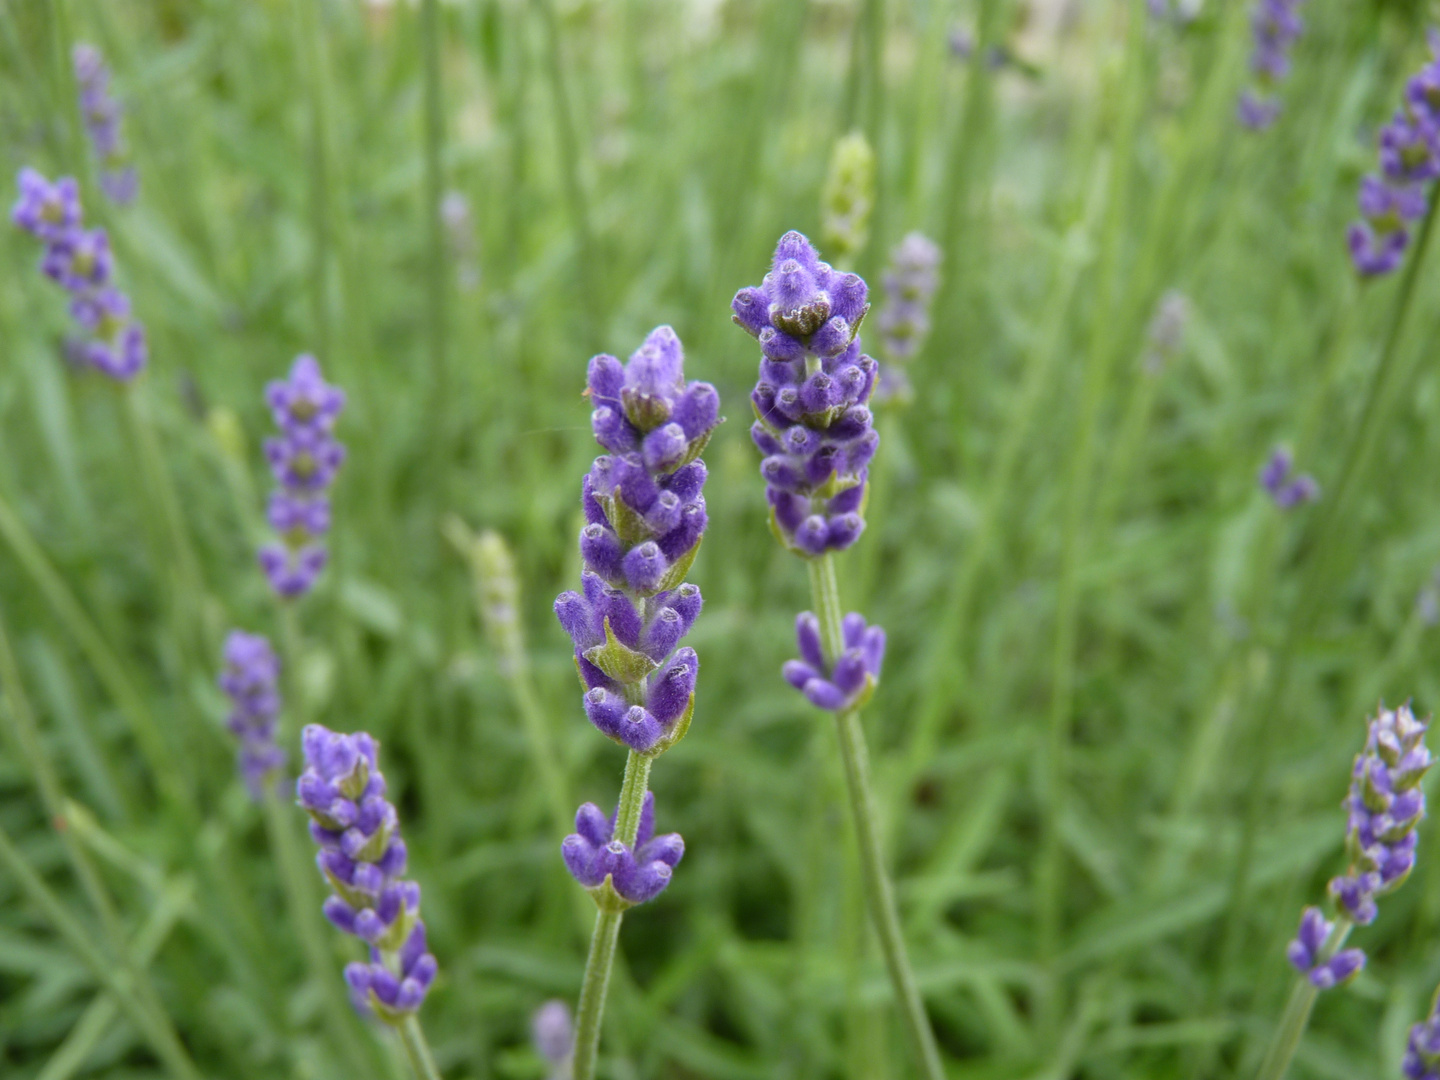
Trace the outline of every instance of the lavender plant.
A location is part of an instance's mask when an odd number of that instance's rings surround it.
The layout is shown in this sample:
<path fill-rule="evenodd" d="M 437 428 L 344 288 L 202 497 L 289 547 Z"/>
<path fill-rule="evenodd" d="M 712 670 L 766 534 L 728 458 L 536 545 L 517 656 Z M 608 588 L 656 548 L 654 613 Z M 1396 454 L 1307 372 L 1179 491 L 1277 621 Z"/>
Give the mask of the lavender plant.
<path fill-rule="evenodd" d="M 84 228 L 77 181 L 65 176 L 52 183 L 34 169 L 23 168 L 18 175 L 19 197 L 12 210 L 12 222 L 45 244 L 40 270 L 71 295 L 70 314 L 81 333 L 67 344 L 67 357 L 118 382 L 130 382 L 144 369 L 149 354 L 143 325 L 132 316 L 129 298 L 114 285 L 114 262 L 106 230 Z"/>
<path fill-rule="evenodd" d="M 1142 363 L 1144 370 L 1149 374 L 1158 374 L 1170 359 L 1181 349 L 1192 314 L 1190 300 L 1178 290 L 1166 290 L 1160 299 L 1146 331 L 1146 346 Z"/>
<path fill-rule="evenodd" d="M 1259 484 L 1269 495 L 1279 509 L 1288 510 L 1319 497 L 1320 491 L 1317 481 L 1309 474 L 1293 475 L 1294 466 L 1292 453 L 1286 447 L 1276 447 L 1258 474 Z"/>
<path fill-rule="evenodd" d="M 331 512 L 328 492 L 345 457 L 345 447 L 334 438 L 333 427 L 345 403 L 344 391 L 325 382 L 316 358 L 307 354 L 297 357 L 287 380 L 270 382 L 265 395 L 281 435 L 266 441 L 265 453 L 279 488 L 270 497 L 267 514 L 270 525 L 280 534 L 280 542 L 264 545 L 258 553 L 258 562 L 276 595 L 287 600 L 305 595 L 315 584 L 328 559 L 323 539 L 330 527 Z"/>
<path fill-rule="evenodd" d="M 225 725 L 239 741 L 238 764 L 240 773 L 253 799 L 258 802 L 263 798 L 285 764 L 285 754 L 276 743 L 276 732 L 282 701 L 279 689 L 280 661 L 269 641 L 263 636 L 234 630 L 224 644 L 223 668 L 218 683 L 233 705 Z"/>
<path fill-rule="evenodd" d="M 394 807 L 386 798 L 386 783 L 378 767 L 378 742 L 365 732 L 347 735 L 313 724 L 304 728 L 302 745 L 306 767 L 296 784 L 297 801 L 311 817 L 310 833 L 320 849 L 316 864 L 333 891 L 322 907 L 326 917 L 337 929 L 361 939 L 369 947 L 368 961 L 349 963 L 344 972 L 356 1008 L 398 1029 L 418 1080 L 433 1080 L 439 1076 L 416 1015 L 437 974 L 437 961 L 428 951 L 425 927 L 420 917 L 420 886 L 404 877 L 408 856 Z"/>
<path fill-rule="evenodd" d="M 893 893 L 881 852 L 859 712 L 878 680 L 886 637 L 856 612 L 842 617 L 833 553 L 851 546 L 864 530 L 863 511 L 868 470 L 879 441 L 867 405 L 876 383 L 877 363 L 862 352 L 858 332 L 868 309 L 866 283 L 856 274 L 841 274 L 822 261 L 808 239 L 793 230 L 779 240 L 770 271 L 759 286 L 740 289 L 732 302 L 733 320 L 758 340 L 762 351 L 759 378 L 751 400 L 758 418 L 750 434 L 762 454 L 773 531 L 784 546 L 807 559 L 814 602 L 820 613 L 802 613 L 796 622 L 800 660 L 787 662 L 782 672 L 814 705 L 834 713 L 863 870 L 866 898 L 913 1049 L 924 1074 L 932 1080 L 944 1077 L 937 1045 L 909 963 Z"/>
<path fill-rule="evenodd" d="M 1424 1020 L 1413 1025 L 1410 1030 L 1402 1063 L 1402 1071 L 1407 1080 L 1440 1080 L 1440 990 L 1432 1000 L 1430 1013 Z"/>
<path fill-rule="evenodd" d="M 449 254 L 456 267 L 457 286 L 461 289 L 469 292 L 479 285 L 480 271 L 476 256 L 475 225 L 469 201 L 462 192 L 452 190 L 446 193 L 441 203 L 439 212 Z"/>
<path fill-rule="evenodd" d="M 907 403 L 913 396 L 913 389 L 904 368 L 913 358 L 927 337 L 930 329 L 929 309 L 938 284 L 938 268 L 941 258 L 939 247 L 919 232 L 910 232 L 892 251 L 890 264 L 883 277 L 887 303 L 876 313 L 884 357 L 889 363 L 881 368 L 873 397 L 877 405 L 887 402 Z"/>
<path fill-rule="evenodd" d="M 533 1015 L 531 1023 L 532 1040 L 536 1050 L 548 1067 L 547 1080 L 570 1080 L 572 1058 L 574 1046 L 574 1029 L 570 1010 L 564 1001 L 552 1000 L 542 1005 Z"/>
<path fill-rule="evenodd" d="M 1361 182 L 1358 201 L 1362 219 L 1350 225 L 1347 242 L 1356 271 L 1364 278 L 1380 277 L 1398 268 L 1410 244 L 1412 227 L 1427 214 L 1430 182 L 1440 176 L 1440 39 L 1432 38 L 1432 60 L 1407 82 L 1401 107 L 1379 134 L 1380 174 L 1365 176 Z"/>
<path fill-rule="evenodd" d="M 701 592 L 683 580 L 697 555 L 707 522 L 703 488 L 707 470 L 699 456 L 720 419 L 718 394 L 708 383 L 684 381 L 682 345 L 670 326 L 656 328 L 624 366 L 614 356 L 598 355 L 589 363 L 587 392 L 595 406 L 590 420 L 595 438 L 608 453 L 596 458 L 581 487 L 586 524 L 581 531 L 582 591 L 562 593 L 555 602 L 556 616 L 572 640 L 587 716 L 597 729 L 629 750 L 617 809 L 609 817 L 591 802 L 579 807 L 575 831 L 561 844 L 565 865 L 595 901 L 598 912 L 578 1008 L 574 1062 L 576 1080 L 590 1080 L 594 1073 L 605 999 L 623 912 L 656 896 L 667 886 L 685 848 L 679 834 L 655 835 L 653 795 L 646 790 L 652 760 L 683 738 L 692 720 L 698 656 L 680 643 L 701 610 Z"/>
<path fill-rule="evenodd" d="M 1241 124 L 1252 130 L 1262 130 L 1272 125 L 1283 109 L 1277 91 L 1290 69 L 1289 50 L 1304 29 L 1298 11 L 1302 0 L 1257 0 L 1252 17 L 1254 46 L 1251 57 L 1251 67 L 1254 80 L 1251 86 L 1241 94 L 1237 107 L 1237 114 Z"/>
<path fill-rule="evenodd" d="M 1287 946 L 1287 957 L 1300 975 L 1258 1074 L 1259 1080 L 1281 1080 L 1298 1046 L 1318 993 L 1351 980 L 1365 966 L 1365 954 L 1357 948 L 1342 948 L 1353 927 L 1369 925 L 1378 915 L 1377 899 L 1399 888 L 1414 867 L 1418 824 L 1425 814 L 1425 800 L 1420 785 L 1433 760 L 1424 740 L 1429 722 L 1417 720 L 1407 703 L 1389 711 L 1382 706 L 1367 722 L 1367 736 L 1363 751 L 1355 759 L 1349 792 L 1343 805 L 1347 813 L 1346 848 L 1350 863 L 1347 873 L 1332 880 L 1329 886 L 1334 918 L 1328 920 L 1317 906 L 1304 909 L 1296 938 Z"/>
<path fill-rule="evenodd" d="M 829 172 L 821 195 L 822 231 L 826 245 L 834 254 L 837 264 L 846 265 L 863 251 L 869 239 L 869 225 L 875 199 L 875 155 L 865 136 L 859 132 L 851 132 L 837 141 L 831 159 Z"/>
<path fill-rule="evenodd" d="M 100 187 L 113 202 L 124 206 L 134 201 L 138 191 L 138 177 L 129 155 L 121 130 L 122 106 L 109 92 L 110 70 L 99 50 L 89 44 L 77 44 L 72 51 L 73 68 L 79 91 L 79 101 L 82 119 L 100 168 L 99 179 Z"/>

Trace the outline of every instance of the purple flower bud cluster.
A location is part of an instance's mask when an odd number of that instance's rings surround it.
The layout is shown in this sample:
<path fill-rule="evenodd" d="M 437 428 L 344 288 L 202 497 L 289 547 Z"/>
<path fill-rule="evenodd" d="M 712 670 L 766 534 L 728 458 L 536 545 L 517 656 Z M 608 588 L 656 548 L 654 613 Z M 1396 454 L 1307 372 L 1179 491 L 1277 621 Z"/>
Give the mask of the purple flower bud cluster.
<path fill-rule="evenodd" d="M 563 1000 L 549 1000 L 535 1011 L 531 1022 L 532 1040 L 536 1050 L 549 1067 L 548 1080 L 561 1080 L 569 1075 L 570 1063 L 574 1048 L 574 1030 L 570 1009 Z"/>
<path fill-rule="evenodd" d="M 1419 786 L 1433 759 L 1423 740 L 1429 724 L 1416 718 L 1407 704 L 1392 710 L 1381 709 L 1369 722 L 1365 749 L 1355 760 L 1349 795 L 1344 804 L 1347 811 L 1347 850 L 1350 860 L 1349 873 L 1330 882 L 1330 891 L 1339 909 L 1356 924 L 1367 925 L 1377 917 L 1376 899 L 1398 888 L 1413 870 L 1416 847 L 1416 827 L 1425 814 L 1425 798 Z"/>
<path fill-rule="evenodd" d="M 1283 510 L 1288 510 L 1302 503 L 1316 499 L 1320 493 L 1318 484 L 1310 474 L 1302 474 L 1292 477 L 1293 465 L 1293 455 L 1284 447 L 1278 447 L 1273 450 L 1271 457 L 1259 472 L 1258 479 L 1263 489 L 1270 495 L 1276 506 Z"/>
<path fill-rule="evenodd" d="M 1264 130 L 1278 118 L 1282 105 L 1275 93 L 1276 86 L 1288 75 L 1290 68 L 1289 50 L 1302 31 L 1303 24 L 1297 12 L 1302 0 L 1258 0 L 1251 19 L 1255 43 L 1250 62 L 1255 83 L 1240 96 L 1236 112 L 1242 125 L 1253 130 Z"/>
<path fill-rule="evenodd" d="M 106 195 L 115 203 L 125 205 L 133 201 L 138 191 L 138 178 L 134 167 L 130 164 L 120 128 L 123 107 L 109 93 L 110 71 L 98 49 L 88 44 L 76 44 L 72 56 L 73 67 L 79 90 L 79 101 L 83 122 L 100 165 L 99 183 Z"/>
<path fill-rule="evenodd" d="M 1398 268 L 1410 241 L 1411 227 L 1425 215 L 1428 203 L 1426 186 L 1440 175 L 1440 42 L 1432 41 L 1433 59 L 1407 83 L 1403 104 L 1379 135 L 1380 174 L 1362 178 L 1358 200 L 1362 220 L 1352 223 L 1346 235 L 1354 267 L 1362 277 L 1381 276 Z"/>
<path fill-rule="evenodd" d="M 1366 958 L 1364 951 L 1355 948 L 1347 949 L 1330 954 L 1326 949 L 1336 926 L 1325 918 L 1319 908 L 1311 906 L 1303 911 L 1296 939 L 1292 940 L 1287 949 L 1287 957 L 1298 972 L 1306 977 L 1317 989 L 1324 990 L 1342 984 L 1355 976 L 1365 966 Z"/>
<path fill-rule="evenodd" d="M 378 768 L 376 741 L 368 733 L 341 734 L 313 724 L 306 727 L 301 738 L 306 767 L 296 786 L 298 803 L 311 815 L 310 833 L 321 849 L 316 863 L 335 894 L 326 899 L 323 912 L 334 926 L 370 944 L 370 962 L 349 964 L 345 973 L 356 1007 L 391 1023 L 399 1023 L 419 1009 L 437 972 L 436 959 L 427 951 L 425 926 L 419 917 L 420 885 L 404 879 L 407 857 L 394 806 L 385 798 L 386 784 Z"/>
<path fill-rule="evenodd" d="M 71 294 L 70 314 L 83 334 L 67 344 L 67 355 L 83 366 L 88 366 L 113 379 L 127 382 L 140 373 L 148 360 L 148 347 L 143 325 L 132 316 L 129 298 L 113 285 L 114 264 L 106 230 L 84 228 L 77 181 L 67 176 L 52 183 L 34 169 L 24 168 L 18 175 L 19 197 L 12 210 L 12 222 L 46 244 L 40 270 Z"/>
<path fill-rule="evenodd" d="M 1410 1080 L 1440 1080 L 1440 994 L 1437 994 L 1430 1013 L 1425 1020 L 1411 1027 L 1402 1066 L 1403 1075 Z"/>
<path fill-rule="evenodd" d="M 832 664 L 826 662 L 818 619 L 812 612 L 803 612 L 797 617 L 796 628 L 800 660 L 788 660 L 783 667 L 783 676 L 813 704 L 822 709 L 838 712 L 863 706 L 878 682 L 886 643 L 885 631 L 877 626 L 868 626 L 861 614 L 851 612 L 842 620 L 842 651 Z"/>
<path fill-rule="evenodd" d="M 280 662 L 269 641 L 263 636 L 235 630 L 228 635 L 223 648 L 223 669 L 218 679 L 219 687 L 230 699 L 232 708 L 226 722 L 228 728 L 240 741 L 238 762 L 241 775 L 252 797 L 258 801 L 265 796 L 267 786 L 284 766 L 285 754 L 276 744 L 275 739 L 279 713 L 282 703 L 278 690 Z"/>
<path fill-rule="evenodd" d="M 898 366 L 911 360 L 930 331 L 929 309 L 938 284 L 938 268 L 941 258 L 940 249 L 920 232 L 911 232 L 892 250 L 890 266 L 883 277 L 888 302 L 877 314 L 884 355 L 892 363 L 882 368 L 874 396 L 877 403 L 894 400 L 907 401 L 914 395 L 906 373 Z"/>
<path fill-rule="evenodd" d="M 330 528 L 330 501 L 327 493 L 345 457 L 345 447 L 334 438 L 333 427 L 345 403 L 344 391 L 325 382 L 316 358 L 307 354 L 297 357 L 287 380 L 270 382 L 265 395 L 281 435 L 265 442 L 265 453 L 279 488 L 271 495 L 266 515 L 271 526 L 280 534 L 281 542 L 262 546 L 257 558 L 275 594 L 285 599 L 299 597 L 311 589 L 328 560 L 323 538 Z"/>
<path fill-rule="evenodd" d="M 616 894 L 628 904 L 640 904 L 652 899 L 664 890 L 684 852 L 684 841 L 678 833 L 655 835 L 653 792 L 646 792 L 634 846 L 627 846 L 614 837 L 617 812 L 608 817 L 593 803 L 582 804 L 576 815 L 576 833 L 567 837 L 562 845 L 562 854 L 569 871 L 581 885 L 591 889 L 600 888 L 608 877 Z"/>
<path fill-rule="evenodd" d="M 752 401 L 757 417 L 750 434 L 765 458 L 761 465 L 776 534 L 790 550 L 815 557 L 851 546 L 866 527 L 862 515 L 869 464 L 879 443 L 867 404 L 875 387 L 878 364 L 862 352 L 858 331 L 868 309 L 866 284 L 858 275 L 839 273 L 823 262 L 804 235 L 793 231 L 780 238 L 771 269 L 760 286 L 741 289 L 732 301 L 733 321 L 758 339 L 763 355 Z"/>

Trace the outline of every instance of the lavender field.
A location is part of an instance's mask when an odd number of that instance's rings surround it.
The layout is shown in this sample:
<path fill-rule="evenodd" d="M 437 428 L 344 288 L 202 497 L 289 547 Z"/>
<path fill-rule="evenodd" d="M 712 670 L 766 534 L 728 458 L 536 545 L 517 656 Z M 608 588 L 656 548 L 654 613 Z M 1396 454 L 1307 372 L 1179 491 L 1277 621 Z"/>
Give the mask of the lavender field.
<path fill-rule="evenodd" d="M 7 1080 L 942 1080 L 1440 1080 L 1440 833 L 1425 818 L 1428 719 L 1440 698 L 1440 275 L 1431 238 L 1440 168 L 1440 6 L 1413 0 L 0 0 L 0 172 L 11 185 L 0 243 L 0 1073 Z"/>

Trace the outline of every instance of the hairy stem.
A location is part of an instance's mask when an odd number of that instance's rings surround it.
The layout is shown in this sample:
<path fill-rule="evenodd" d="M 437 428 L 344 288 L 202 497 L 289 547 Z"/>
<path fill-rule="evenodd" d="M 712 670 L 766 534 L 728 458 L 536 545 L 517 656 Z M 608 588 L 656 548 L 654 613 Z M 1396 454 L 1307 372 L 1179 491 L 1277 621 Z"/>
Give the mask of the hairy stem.
<path fill-rule="evenodd" d="M 435 1063 L 427 1040 L 417 1016 L 411 1014 L 398 1029 L 409 1061 L 417 1080 L 440 1080 L 441 1075 Z"/>
<path fill-rule="evenodd" d="M 851 708 L 836 714 L 836 726 L 847 787 L 847 795 L 858 843 L 864 891 L 907 1034 L 924 1076 L 931 1080 L 943 1080 L 944 1073 L 934 1035 L 908 959 L 892 886 L 884 865 L 877 816 L 870 792 L 868 755 L 858 709 Z M 813 598 L 817 610 L 827 662 L 832 662 L 842 649 L 841 626 L 842 615 L 833 555 L 828 554 L 808 561 Z"/>

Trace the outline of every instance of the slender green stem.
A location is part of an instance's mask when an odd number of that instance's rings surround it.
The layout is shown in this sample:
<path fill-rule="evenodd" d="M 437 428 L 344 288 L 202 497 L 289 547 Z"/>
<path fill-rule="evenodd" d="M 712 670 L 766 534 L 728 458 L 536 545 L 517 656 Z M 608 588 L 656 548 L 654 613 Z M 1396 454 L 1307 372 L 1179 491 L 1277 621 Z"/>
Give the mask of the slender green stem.
<path fill-rule="evenodd" d="M 407 1057 L 418 1080 L 441 1080 L 441 1075 L 433 1059 L 428 1042 L 419 1021 L 418 1016 L 411 1015 L 398 1029 Z"/>
<path fill-rule="evenodd" d="M 1319 992 L 1306 976 L 1297 979 L 1266 1054 L 1256 1075 L 1256 1080 L 1282 1080 L 1290 1065 L 1308 1024 L 1312 1009 Z M 1316 957 L 1317 965 L 1327 962 L 1339 951 L 1353 926 L 1344 916 L 1338 919 Z"/>
<path fill-rule="evenodd" d="M 312 233 L 311 263 L 309 281 L 315 338 L 321 358 L 330 359 L 332 341 L 329 296 L 329 268 L 333 238 L 329 214 L 330 180 L 328 105 L 325 90 L 325 50 L 320 21 L 319 0 L 293 0 L 297 20 L 300 79 L 307 95 L 309 108 L 310 210 Z"/>
<path fill-rule="evenodd" d="M 592 1080 L 598 1055 L 601 1023 L 623 915 L 621 911 L 602 908 L 597 915 L 585 971 L 577 1014 L 573 1071 L 575 1080 Z M 627 758 L 614 831 L 614 838 L 632 848 L 635 843 L 652 760 L 631 750 Z"/>
<path fill-rule="evenodd" d="M 20 518 L 4 499 L 0 496 L 0 536 L 29 575 L 88 661 L 96 676 L 125 717 L 159 789 L 167 797 L 182 807 L 191 804 L 181 771 L 175 768 L 169 745 L 142 697 L 131 681 L 125 666 L 111 648 Z"/>
<path fill-rule="evenodd" d="M 437 0 L 423 0 L 420 11 L 421 34 L 424 63 L 424 105 L 425 127 L 424 165 L 425 217 L 427 241 L 428 309 L 427 328 L 432 370 L 433 390 L 438 428 L 447 438 L 449 434 L 448 418 L 453 414 L 450 402 L 450 379 L 446 356 L 446 261 L 441 218 L 442 185 L 442 156 L 445 129 L 442 88 L 440 13 Z"/>
<path fill-rule="evenodd" d="M 868 755 L 858 709 L 851 708 L 836 714 L 836 727 L 846 779 L 848 799 L 858 845 L 864 890 L 904 1025 L 921 1071 L 930 1080 L 943 1080 L 945 1075 L 934 1036 L 907 954 L 893 891 L 884 863 L 877 817 L 870 791 Z M 833 554 L 808 560 L 813 602 L 818 610 L 822 642 L 828 663 L 842 652 L 841 607 Z"/>
<path fill-rule="evenodd" d="M 1298 645 L 1319 617 L 1322 606 L 1334 591 L 1323 586 L 1330 579 L 1354 518 L 1349 505 L 1365 474 L 1381 432 L 1386 428 L 1393 402 L 1399 344 L 1431 238 L 1436 214 L 1436 202 L 1432 200 L 1402 280 L 1376 370 L 1372 377 L 1359 425 L 1346 448 L 1339 480 L 1321 502 L 1313 534 L 1315 544 L 1303 569 L 1296 602 L 1276 651 L 1275 668 L 1260 706 L 1253 714 L 1256 744 L 1248 779 L 1241 833 L 1231 880 L 1229 909 L 1221 938 L 1220 959 L 1214 985 L 1216 994 L 1223 992 L 1240 950 L 1241 925 L 1247 902 L 1267 777 L 1274 752 Z"/>
<path fill-rule="evenodd" d="M 0 861 L 91 973 L 106 989 L 142 1034 L 170 1073 L 182 1080 L 200 1080 L 200 1075 L 176 1033 L 167 1016 L 148 1007 L 144 995 L 139 993 L 127 968 L 116 963 L 92 942 L 85 930 L 74 918 L 12 842 L 7 832 L 0 826 Z"/>

